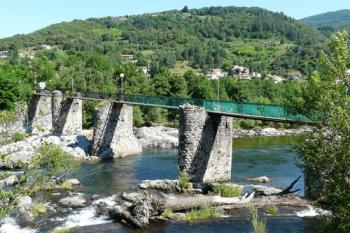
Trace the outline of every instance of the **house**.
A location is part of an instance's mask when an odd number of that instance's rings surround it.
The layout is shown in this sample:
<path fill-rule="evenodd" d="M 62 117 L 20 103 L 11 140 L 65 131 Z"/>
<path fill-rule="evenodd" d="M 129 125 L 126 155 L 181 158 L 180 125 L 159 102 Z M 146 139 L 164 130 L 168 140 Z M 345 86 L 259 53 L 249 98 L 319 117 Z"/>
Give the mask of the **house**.
<path fill-rule="evenodd" d="M 0 51 L 0 58 L 7 58 L 9 55 L 9 51 L 5 50 L 4 51 Z"/>
<path fill-rule="evenodd" d="M 270 79 L 275 83 L 280 83 L 286 80 L 285 78 L 280 76 L 274 75 L 268 75 L 269 80 Z"/>
<path fill-rule="evenodd" d="M 251 75 L 253 78 L 261 79 L 262 78 L 262 74 L 257 72 L 252 72 Z"/>
<path fill-rule="evenodd" d="M 295 81 L 301 79 L 303 77 L 301 73 L 302 72 L 296 71 L 292 71 L 288 73 L 288 78 Z"/>
<path fill-rule="evenodd" d="M 223 77 L 227 77 L 228 76 L 228 72 L 225 72 L 221 69 L 214 69 L 212 72 L 207 75 L 208 79 L 212 80 L 216 80 Z"/>
<path fill-rule="evenodd" d="M 51 50 L 53 47 L 51 45 L 47 44 L 42 44 L 41 47 L 42 48 L 45 50 Z"/>
<path fill-rule="evenodd" d="M 125 54 L 121 55 L 121 58 L 124 60 L 130 61 L 134 60 L 134 55 L 130 54 Z"/>

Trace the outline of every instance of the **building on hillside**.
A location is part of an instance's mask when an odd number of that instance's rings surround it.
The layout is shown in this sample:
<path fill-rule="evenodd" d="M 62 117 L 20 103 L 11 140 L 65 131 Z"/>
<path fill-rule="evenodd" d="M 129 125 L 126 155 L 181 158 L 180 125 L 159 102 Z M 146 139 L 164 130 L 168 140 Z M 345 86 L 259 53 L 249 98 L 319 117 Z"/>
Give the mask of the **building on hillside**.
<path fill-rule="evenodd" d="M 304 76 L 300 73 L 302 72 L 296 71 L 292 71 L 288 73 L 288 78 L 295 81 L 300 79 Z"/>
<path fill-rule="evenodd" d="M 283 77 L 275 75 L 268 75 L 268 78 L 274 82 L 275 83 L 280 83 L 285 81 L 286 79 Z"/>
<path fill-rule="evenodd" d="M 257 72 L 252 72 L 251 74 L 252 78 L 261 79 L 262 79 L 262 74 Z"/>
<path fill-rule="evenodd" d="M 53 46 L 52 46 L 48 44 L 43 44 L 42 43 L 41 48 L 45 50 L 49 50 L 53 49 Z"/>
<path fill-rule="evenodd" d="M 4 51 L 0 51 L 0 58 L 7 58 L 9 55 L 9 51 L 5 50 Z"/>
<path fill-rule="evenodd" d="M 212 80 L 216 80 L 223 77 L 227 77 L 228 76 L 228 72 L 226 72 L 221 69 L 214 69 L 212 72 L 207 75 L 208 79 Z"/>
<path fill-rule="evenodd" d="M 133 61 L 134 59 L 134 55 L 130 54 L 124 54 L 122 55 L 121 56 L 122 60 Z"/>

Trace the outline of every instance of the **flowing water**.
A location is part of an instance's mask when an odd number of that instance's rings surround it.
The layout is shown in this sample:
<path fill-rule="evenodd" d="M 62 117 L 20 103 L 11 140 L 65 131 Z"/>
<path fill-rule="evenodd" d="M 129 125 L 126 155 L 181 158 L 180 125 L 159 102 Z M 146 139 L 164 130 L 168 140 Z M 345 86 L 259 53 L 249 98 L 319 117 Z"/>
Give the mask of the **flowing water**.
<path fill-rule="evenodd" d="M 137 184 L 143 179 L 177 179 L 177 151 L 149 151 L 137 156 L 117 159 L 113 161 L 84 163 L 75 176 L 82 182 L 79 191 L 93 195 L 97 194 L 105 198 L 120 192 L 137 190 Z M 271 177 L 272 181 L 269 185 L 282 188 L 287 186 L 296 178 L 303 175 L 300 169 L 296 166 L 297 160 L 296 154 L 291 147 L 292 137 L 260 137 L 256 138 L 248 138 L 234 139 L 232 171 L 232 182 L 243 184 L 253 183 L 246 178 L 250 177 L 265 176 Z M 158 223 L 140 231 L 136 231 L 111 222 L 105 218 L 94 218 L 95 208 L 90 206 L 74 213 L 68 213 L 62 216 L 55 217 L 61 221 L 49 227 L 60 225 L 70 226 L 79 225 L 72 232 L 98 232 L 102 233 L 117 232 L 140 232 L 149 233 L 161 232 L 172 233 L 189 232 L 193 233 L 206 232 L 217 232 L 246 233 L 250 232 L 250 225 L 246 214 L 209 221 L 190 223 L 180 223 L 176 222 Z M 302 218 L 297 216 L 297 210 L 289 209 L 281 211 L 282 215 L 267 218 L 268 233 L 297 233 L 316 232 L 316 226 L 321 225 L 315 218 Z M 303 190 L 303 178 L 295 187 Z M 298 195 L 304 195 L 301 190 Z"/>

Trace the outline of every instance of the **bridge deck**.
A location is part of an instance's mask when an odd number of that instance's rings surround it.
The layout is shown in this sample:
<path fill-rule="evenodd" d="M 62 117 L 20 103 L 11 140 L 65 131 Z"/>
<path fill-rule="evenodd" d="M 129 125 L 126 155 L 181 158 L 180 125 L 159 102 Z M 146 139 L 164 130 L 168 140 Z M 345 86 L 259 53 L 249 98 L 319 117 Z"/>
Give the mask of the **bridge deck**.
<path fill-rule="evenodd" d="M 283 106 L 279 105 L 263 104 L 247 103 L 224 101 L 197 99 L 189 99 L 177 97 L 154 96 L 134 95 L 125 95 L 127 94 L 120 95 L 105 93 L 82 93 L 76 96 L 68 96 L 74 98 L 97 101 L 106 100 L 127 104 L 134 105 L 156 107 L 160 107 L 170 109 L 176 109 L 180 106 L 188 103 L 194 105 L 202 107 L 207 110 L 208 113 L 234 117 L 239 118 L 267 121 L 289 123 L 301 123 L 306 124 L 315 122 L 300 114 L 291 114 L 287 112 Z M 37 95 L 51 95 L 48 93 L 37 93 Z"/>

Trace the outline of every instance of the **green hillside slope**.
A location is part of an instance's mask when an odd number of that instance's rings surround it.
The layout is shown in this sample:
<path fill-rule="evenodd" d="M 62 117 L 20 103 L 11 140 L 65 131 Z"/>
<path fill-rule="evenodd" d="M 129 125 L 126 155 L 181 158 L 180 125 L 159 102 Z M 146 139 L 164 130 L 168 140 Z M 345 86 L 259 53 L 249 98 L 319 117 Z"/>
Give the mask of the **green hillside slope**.
<path fill-rule="evenodd" d="M 301 21 L 307 24 L 317 28 L 324 27 L 331 27 L 336 28 L 343 25 L 350 23 L 350 10 L 338 10 L 340 11 L 329 12 L 301 19 Z"/>

